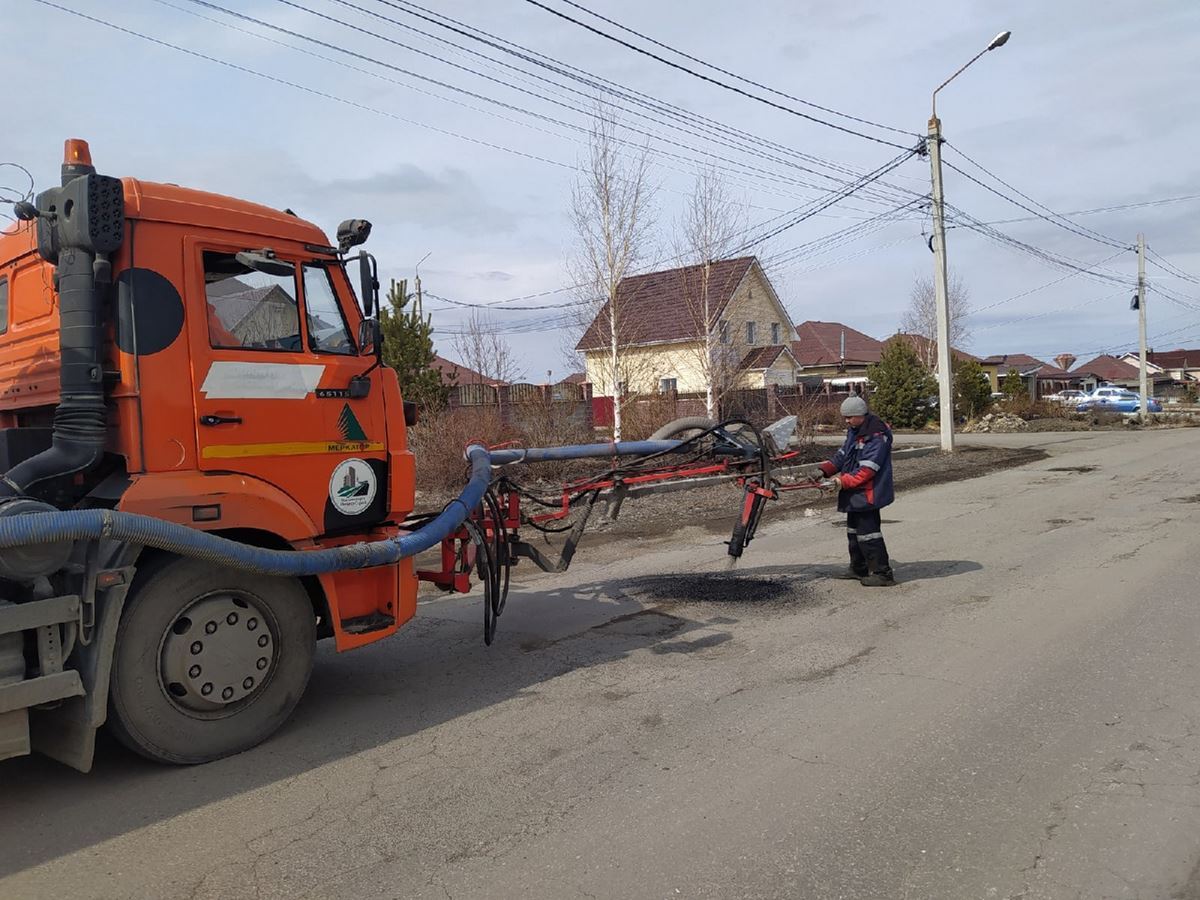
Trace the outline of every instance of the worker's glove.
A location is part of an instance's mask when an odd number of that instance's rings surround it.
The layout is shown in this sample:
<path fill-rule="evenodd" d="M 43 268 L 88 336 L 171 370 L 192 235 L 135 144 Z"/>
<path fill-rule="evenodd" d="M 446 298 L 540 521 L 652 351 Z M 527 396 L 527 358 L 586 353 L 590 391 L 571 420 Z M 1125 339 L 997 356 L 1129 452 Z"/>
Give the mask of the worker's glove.
<path fill-rule="evenodd" d="M 834 493 L 838 492 L 842 489 L 840 480 L 837 475 L 832 478 L 825 479 L 820 482 L 821 492 Z"/>

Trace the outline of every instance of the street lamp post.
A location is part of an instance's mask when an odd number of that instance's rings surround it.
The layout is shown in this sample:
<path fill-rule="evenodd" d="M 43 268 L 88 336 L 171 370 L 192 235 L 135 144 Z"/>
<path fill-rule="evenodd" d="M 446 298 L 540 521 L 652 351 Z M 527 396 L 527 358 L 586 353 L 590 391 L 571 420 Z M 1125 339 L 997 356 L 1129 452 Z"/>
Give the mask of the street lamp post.
<path fill-rule="evenodd" d="M 935 89 L 932 95 L 932 110 L 928 131 L 928 147 L 931 164 L 932 184 L 934 275 L 937 327 L 937 361 L 941 446 L 944 451 L 954 451 L 952 368 L 950 341 L 950 316 L 948 296 L 948 273 L 944 216 L 944 201 L 941 160 L 941 124 L 936 112 L 936 94 L 985 53 L 1003 46 L 1009 39 L 1011 32 L 1005 31 L 998 35 L 982 50 Z"/>

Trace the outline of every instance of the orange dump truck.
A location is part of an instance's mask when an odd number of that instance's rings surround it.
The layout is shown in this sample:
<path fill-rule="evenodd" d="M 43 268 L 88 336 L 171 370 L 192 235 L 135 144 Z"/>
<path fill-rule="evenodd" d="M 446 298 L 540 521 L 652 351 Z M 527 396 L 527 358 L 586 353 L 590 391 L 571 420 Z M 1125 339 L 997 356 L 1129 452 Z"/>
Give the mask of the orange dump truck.
<path fill-rule="evenodd" d="M 307 686 L 317 638 L 331 638 L 342 651 L 387 637 L 415 613 L 417 580 L 402 524 L 413 508 L 415 463 L 406 443 L 406 410 L 394 372 L 380 364 L 374 262 L 359 251 L 357 299 L 345 267 L 347 250 L 365 240 L 371 226 L 360 219 L 342 223 L 335 247 L 321 230 L 291 213 L 205 192 L 97 174 L 83 140 L 67 144 L 60 185 L 15 208 L 19 221 L 0 237 L 0 760 L 37 750 L 85 772 L 91 766 L 95 730 L 107 720 L 125 745 L 157 761 L 194 764 L 238 752 L 264 739 L 286 719 Z M 447 513 L 446 528 L 462 520 L 466 508 Z M 487 466 L 474 459 L 477 483 Z"/>

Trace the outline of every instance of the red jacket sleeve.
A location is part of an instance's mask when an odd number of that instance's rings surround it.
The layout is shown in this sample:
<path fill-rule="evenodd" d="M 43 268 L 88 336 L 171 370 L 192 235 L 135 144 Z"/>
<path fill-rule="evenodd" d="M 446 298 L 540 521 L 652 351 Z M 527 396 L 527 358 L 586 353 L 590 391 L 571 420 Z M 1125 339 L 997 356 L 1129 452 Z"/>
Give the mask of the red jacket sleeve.
<path fill-rule="evenodd" d="M 841 484 L 843 489 L 855 489 L 860 487 L 871 481 L 875 475 L 875 471 L 869 467 L 863 466 L 853 473 L 841 476 Z"/>

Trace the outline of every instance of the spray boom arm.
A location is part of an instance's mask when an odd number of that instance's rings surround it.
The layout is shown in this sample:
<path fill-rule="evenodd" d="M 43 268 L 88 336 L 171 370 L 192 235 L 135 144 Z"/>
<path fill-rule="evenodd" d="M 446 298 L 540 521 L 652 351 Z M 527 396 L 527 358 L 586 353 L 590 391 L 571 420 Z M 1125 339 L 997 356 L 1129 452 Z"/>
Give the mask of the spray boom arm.
<path fill-rule="evenodd" d="M 655 440 L 542 448 L 490 449 L 492 467 L 566 460 L 610 459 L 613 465 L 605 472 L 566 483 L 555 497 L 542 496 L 522 486 L 512 470 L 496 475 L 479 504 L 459 528 L 441 541 L 441 568 L 417 571 L 418 577 L 448 591 L 470 591 L 472 570 L 481 578 L 485 595 L 485 642 L 491 644 L 497 619 L 505 607 L 511 567 L 524 557 L 544 571 L 561 572 L 568 568 L 597 503 L 603 502 L 607 521 L 615 521 L 625 499 L 733 482 L 743 487 L 742 509 L 728 542 L 728 555 L 738 559 L 755 535 L 767 500 L 777 499 L 781 491 L 823 487 L 811 478 L 797 478 L 801 453 L 787 448 L 786 436 L 794 430 L 795 417 L 786 417 L 762 432 L 743 420 L 728 420 L 681 440 Z M 565 534 L 557 559 L 520 537 L 520 531 L 525 525 L 544 534 Z M 423 517 L 416 517 L 407 524 L 419 525 Z"/>

